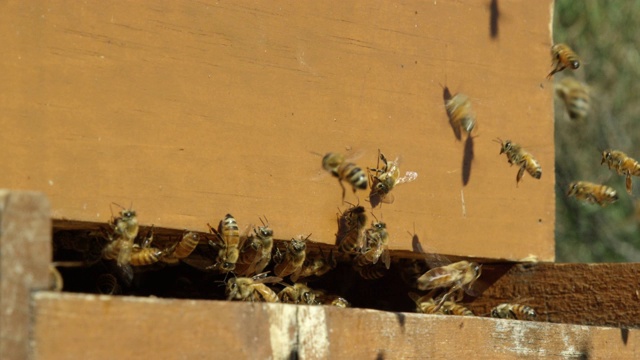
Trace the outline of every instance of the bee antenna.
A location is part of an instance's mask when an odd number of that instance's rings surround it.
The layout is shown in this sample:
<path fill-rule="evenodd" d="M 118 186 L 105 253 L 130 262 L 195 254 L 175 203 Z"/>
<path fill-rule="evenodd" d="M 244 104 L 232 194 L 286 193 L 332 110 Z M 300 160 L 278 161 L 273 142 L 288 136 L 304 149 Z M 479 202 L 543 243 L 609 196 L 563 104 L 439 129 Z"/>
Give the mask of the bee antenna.
<path fill-rule="evenodd" d="M 325 156 L 317 152 L 313 151 L 309 151 L 310 153 L 321 157 L 323 157 Z"/>
<path fill-rule="evenodd" d="M 502 145 L 504 143 L 502 139 L 498 137 L 494 139 L 491 141 L 498 143 Z"/>

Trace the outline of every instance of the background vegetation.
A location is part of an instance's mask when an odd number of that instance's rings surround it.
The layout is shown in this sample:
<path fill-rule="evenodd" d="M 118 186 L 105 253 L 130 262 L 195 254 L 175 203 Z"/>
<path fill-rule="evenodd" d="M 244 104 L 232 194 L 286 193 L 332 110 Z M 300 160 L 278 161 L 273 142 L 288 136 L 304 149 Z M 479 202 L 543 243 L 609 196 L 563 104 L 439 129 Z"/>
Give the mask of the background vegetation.
<path fill-rule="evenodd" d="M 592 112 L 584 122 L 570 121 L 560 100 L 556 100 L 555 129 L 556 157 L 556 230 L 557 262 L 585 262 L 640 261 L 640 204 L 637 197 L 640 192 L 640 178 L 634 178 L 634 195 L 630 196 L 625 192 L 624 178 L 612 172 L 604 165 L 600 165 L 601 151 L 608 148 L 621 150 L 640 161 L 640 124 L 637 120 L 640 116 L 640 36 L 638 23 L 640 18 L 640 1 L 556 0 L 554 19 L 554 41 L 566 43 L 573 48 L 582 60 L 582 67 L 574 72 L 566 70 L 556 76 L 555 82 L 566 76 L 573 76 L 591 86 Z M 567 186 L 573 180 L 585 180 L 609 185 L 616 189 L 620 197 L 619 201 L 605 208 L 581 203 L 566 197 Z"/>

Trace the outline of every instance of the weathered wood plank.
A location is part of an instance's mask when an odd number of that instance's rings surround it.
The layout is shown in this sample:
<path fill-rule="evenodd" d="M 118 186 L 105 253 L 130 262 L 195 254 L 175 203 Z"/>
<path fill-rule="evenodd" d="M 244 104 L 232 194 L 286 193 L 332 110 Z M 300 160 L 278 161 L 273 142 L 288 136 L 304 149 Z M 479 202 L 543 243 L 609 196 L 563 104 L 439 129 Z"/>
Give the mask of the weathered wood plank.
<path fill-rule="evenodd" d="M 600 358 L 633 359 L 639 356 L 640 331 L 572 325 L 490 319 L 486 318 L 439 316 L 366 310 L 272 304 L 255 304 L 213 301 L 184 301 L 149 298 L 115 297 L 45 292 L 39 292 L 34 295 L 35 322 L 34 326 L 35 354 L 38 359 L 82 358 L 104 359 L 158 356 L 169 358 L 206 358 L 235 359 L 242 358 L 307 359 L 352 358 L 380 359 L 391 358 L 463 358 L 486 359 L 575 359 Z"/>
<path fill-rule="evenodd" d="M 501 302 L 522 302 L 534 307 L 539 313 L 540 320 L 561 323 L 623 327 L 640 327 L 640 263 L 624 264 L 571 264 L 535 263 L 530 264 L 512 264 L 508 265 L 494 264 L 485 266 L 483 278 L 490 286 L 469 305 L 479 314 L 488 314 L 491 308 Z"/>
<path fill-rule="evenodd" d="M 0 190 L 0 357 L 10 359 L 26 359 L 29 355 L 32 316 L 30 304 L 31 291 L 49 288 L 49 265 L 51 261 L 51 231 L 50 208 L 47 198 L 41 193 Z"/>

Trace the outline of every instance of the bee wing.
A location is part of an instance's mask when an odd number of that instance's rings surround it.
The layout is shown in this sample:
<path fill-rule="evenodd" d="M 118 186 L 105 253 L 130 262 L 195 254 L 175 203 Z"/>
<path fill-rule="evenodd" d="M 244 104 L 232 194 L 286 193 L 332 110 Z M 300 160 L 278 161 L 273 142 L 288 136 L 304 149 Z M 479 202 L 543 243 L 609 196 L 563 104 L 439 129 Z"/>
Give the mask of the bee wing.
<path fill-rule="evenodd" d="M 293 283 L 297 282 L 297 281 L 300 276 L 302 270 L 302 266 L 301 266 L 294 270 L 290 277 L 291 281 L 295 282 Z"/>
<path fill-rule="evenodd" d="M 277 283 L 282 281 L 283 279 L 279 277 L 275 276 L 270 276 L 260 277 L 256 279 L 255 280 L 255 275 L 254 277 L 254 283 L 258 284 L 273 283 Z M 261 275 L 266 275 L 266 273 L 262 273 L 264 274 L 258 274 Z"/>
<path fill-rule="evenodd" d="M 384 247 L 386 248 L 384 249 L 381 258 L 382 256 L 382 260 L 387 270 L 388 268 L 389 270 L 391 261 L 390 257 L 390 253 L 388 249 L 388 248 Z"/>
<path fill-rule="evenodd" d="M 396 180 L 396 185 L 397 185 L 414 181 L 417 179 L 419 173 L 411 171 L 407 171 L 405 174 L 405 176 L 401 177 Z"/>

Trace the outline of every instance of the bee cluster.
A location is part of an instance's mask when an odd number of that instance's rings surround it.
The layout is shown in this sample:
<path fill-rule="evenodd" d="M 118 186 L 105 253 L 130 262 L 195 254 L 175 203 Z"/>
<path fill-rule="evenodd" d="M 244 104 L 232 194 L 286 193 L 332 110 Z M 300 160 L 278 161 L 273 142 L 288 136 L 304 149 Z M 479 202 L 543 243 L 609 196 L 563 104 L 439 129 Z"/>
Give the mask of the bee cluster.
<path fill-rule="evenodd" d="M 369 225 L 366 207 L 345 202 L 346 184 L 354 192 L 370 189 L 367 198 L 372 210 L 383 204 L 393 204 L 395 196 L 392 190 L 399 185 L 415 181 L 419 175 L 414 171 L 400 172 L 398 159 L 390 160 L 378 149 L 376 167 L 362 168 L 340 153 L 330 152 L 322 157 L 322 167 L 337 179 L 342 191 L 342 203 L 349 205 L 338 213 L 335 247 L 309 240 L 311 235 L 294 237 L 288 241 L 274 240 L 274 233 L 265 217 L 259 226 L 249 225 L 242 231 L 234 217 L 228 213 L 215 227 L 208 224 L 209 233 L 186 231 L 180 234 L 159 233 L 152 225 L 142 237 L 136 212 L 131 209 L 123 209 L 98 231 L 77 232 L 61 231 L 54 234 L 55 258 L 61 276 L 57 277 L 58 287 L 70 291 L 90 291 L 106 294 L 123 294 L 288 303 L 313 305 L 354 306 L 397 311 L 415 310 L 420 313 L 454 315 L 475 315 L 462 304 L 465 294 L 474 295 L 474 285 L 481 275 L 481 265 L 467 260 L 452 262 L 442 256 L 425 253 L 416 234 L 410 234 L 418 259 L 392 259 L 388 246 L 390 237 L 386 224 L 373 214 L 374 220 Z M 453 94 L 444 86 L 444 106 L 456 139 L 461 140 L 464 133 L 469 141 L 476 126 L 476 118 L 469 99 L 465 94 Z M 509 165 L 517 165 L 516 187 L 526 172 L 535 179 L 541 179 L 542 168 L 532 154 L 513 141 L 496 138 L 501 154 L 505 154 Z M 566 78 L 557 84 L 556 92 L 565 102 L 571 119 L 583 119 L 589 111 L 589 89 Z M 571 184 L 569 195 L 604 206 L 618 198 L 614 189 L 581 181 Z M 601 162 L 627 179 L 627 190 L 631 194 L 631 176 L 640 176 L 640 165 L 620 151 L 605 150 Z M 536 311 L 527 305 L 505 303 L 495 306 L 488 315 L 498 318 L 536 320 Z M 581 64 L 574 52 L 565 44 L 555 44 L 551 50 L 554 67 L 547 78 L 566 68 L 576 69 Z"/>
<path fill-rule="evenodd" d="M 424 259 L 392 259 L 388 248 L 389 236 L 386 224 L 377 218 L 369 224 L 366 207 L 347 203 L 347 208 L 337 214 L 336 244 L 332 248 L 309 239 L 311 235 L 294 237 L 288 241 L 274 240 L 274 233 L 266 218 L 260 219 L 261 225 L 251 225 L 242 230 L 233 216 L 229 213 L 214 227 L 207 223 L 208 233 L 188 231 L 178 234 L 139 225 L 136 211 L 124 208 L 104 226 L 96 231 L 59 231 L 54 234 L 54 263 L 57 267 L 56 288 L 71 291 L 186 298 L 220 299 L 257 302 L 277 302 L 312 305 L 353 306 L 399 311 L 417 310 L 422 313 L 458 315 L 473 315 L 471 311 L 458 303 L 481 275 L 481 266 L 475 262 L 461 261 L 453 263 L 440 255 L 433 261 L 428 260 L 415 233 L 412 238 L 418 252 L 425 255 Z M 364 170 L 337 153 L 328 153 L 323 158 L 321 166 L 337 178 L 342 190 L 344 205 L 345 183 L 349 184 L 353 191 L 370 189 L 367 199 L 374 208 L 384 203 L 391 204 L 395 200 L 391 190 L 400 184 L 416 181 L 418 174 L 409 170 L 401 177 L 398 160 L 388 160 L 383 153 L 378 152 L 376 167 Z M 514 311 L 492 311 L 492 316 L 524 319 L 514 304 Z M 430 291 L 423 296 L 412 291 Z M 508 155 L 514 151 L 507 148 Z"/>

